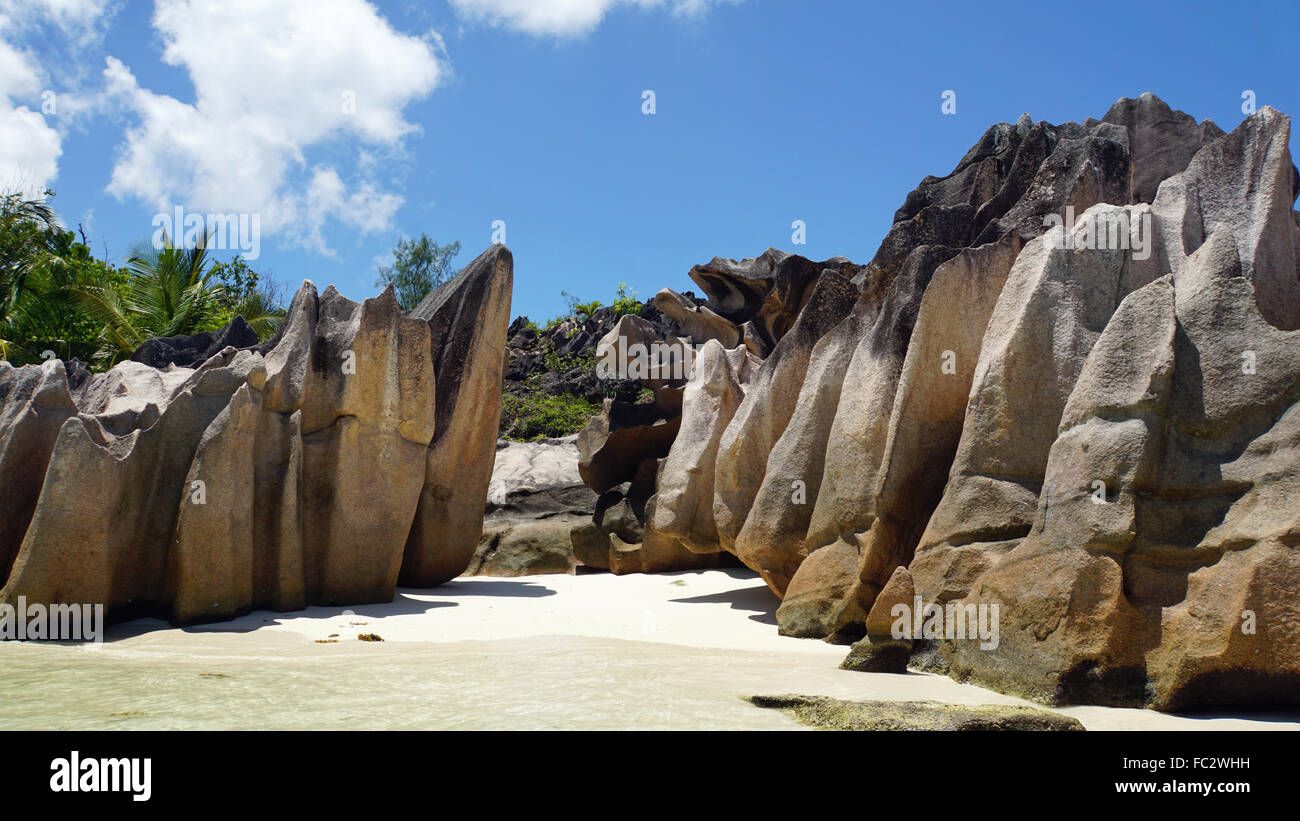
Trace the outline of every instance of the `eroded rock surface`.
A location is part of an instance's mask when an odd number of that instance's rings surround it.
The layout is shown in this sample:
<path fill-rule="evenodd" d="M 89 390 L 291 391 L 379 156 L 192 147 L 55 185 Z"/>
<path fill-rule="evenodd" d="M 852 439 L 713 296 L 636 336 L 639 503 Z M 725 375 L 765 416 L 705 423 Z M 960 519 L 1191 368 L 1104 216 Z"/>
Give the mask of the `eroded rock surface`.
<path fill-rule="evenodd" d="M 60 362 L 0 371 L 0 480 L 17 513 L 0 533 L 6 573 L 0 602 L 103 603 L 112 621 L 149 613 L 180 624 L 229 618 L 256 608 L 295 609 L 311 605 L 391 601 L 404 563 L 412 568 L 412 582 L 436 583 L 464 571 L 477 542 L 493 455 L 512 272 L 510 251 L 495 245 L 409 314 L 400 310 L 390 290 L 361 304 L 304 282 L 275 338 L 255 347 L 225 347 L 195 368 L 155 367 L 132 361 L 73 385 Z"/>
<path fill-rule="evenodd" d="M 488 497 L 482 537 L 465 575 L 514 576 L 555 573 L 572 574 L 579 563 L 574 556 L 571 530 L 589 523 L 597 505 L 598 496 L 583 484 L 577 469 L 578 453 L 575 436 L 532 442 L 498 442 Z"/>
<path fill-rule="evenodd" d="M 1053 125 L 1028 118 L 991 127 L 947 177 L 928 177 L 907 199 L 871 263 L 840 271 L 855 290 L 827 302 L 819 285 L 834 279 L 773 251 L 745 263 L 719 259 L 692 271 L 697 282 L 722 294 L 712 312 L 738 326 L 751 353 L 766 357 L 746 383 L 683 397 L 691 432 L 660 465 L 653 502 L 663 529 L 693 547 L 733 552 L 783 597 L 777 619 L 784 634 L 858 643 L 848 668 L 901 670 L 908 648 L 880 634 L 885 608 L 902 604 L 907 587 L 927 614 L 1001 614 L 1000 638 L 968 636 L 940 620 L 912 642 L 922 665 L 1047 701 L 1139 704 L 1168 709 L 1300 701 L 1300 597 L 1296 420 L 1300 417 L 1300 231 L 1294 206 L 1300 180 L 1287 148 L 1291 122 L 1266 106 L 1227 134 L 1146 95 L 1117 101 L 1103 119 Z M 782 334 L 769 345 L 749 345 L 759 327 Z M 761 313 L 774 292 L 784 309 Z"/>

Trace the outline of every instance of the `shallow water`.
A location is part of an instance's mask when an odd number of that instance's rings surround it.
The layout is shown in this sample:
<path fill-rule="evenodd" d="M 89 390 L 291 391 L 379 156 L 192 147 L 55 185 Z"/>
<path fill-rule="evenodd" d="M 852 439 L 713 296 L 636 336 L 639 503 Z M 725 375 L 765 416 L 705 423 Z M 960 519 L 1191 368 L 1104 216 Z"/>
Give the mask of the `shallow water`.
<path fill-rule="evenodd" d="M 344 608 L 320 606 L 285 614 L 257 611 L 228 622 L 179 628 L 148 618 L 113 626 L 101 646 L 35 642 L 0 642 L 0 729 L 807 729 L 783 712 L 752 707 L 742 695 L 800 693 L 856 700 L 929 700 L 955 704 L 1029 704 L 1019 699 L 940 676 L 857 673 L 837 669 L 846 649 L 777 635 L 774 614 L 778 601 L 753 573 L 714 570 L 657 575 L 542 576 L 519 580 L 466 577 L 434 590 L 400 590 L 392 602 Z M 1094 729 L 1300 729 L 1296 714 L 1174 716 L 1141 709 L 1080 706 L 1058 709 Z M 361 632 L 381 633 L 385 642 L 358 642 Z"/>
<path fill-rule="evenodd" d="M 803 729 L 783 712 L 756 708 L 739 697 L 757 692 L 777 692 L 816 671 L 792 669 L 787 659 L 760 653 L 709 650 L 664 644 L 558 636 L 513 640 L 435 644 L 406 643 L 342 648 L 338 655 L 178 653 L 26 643 L 0 644 L 0 729 L 112 730 L 116 729 Z"/>

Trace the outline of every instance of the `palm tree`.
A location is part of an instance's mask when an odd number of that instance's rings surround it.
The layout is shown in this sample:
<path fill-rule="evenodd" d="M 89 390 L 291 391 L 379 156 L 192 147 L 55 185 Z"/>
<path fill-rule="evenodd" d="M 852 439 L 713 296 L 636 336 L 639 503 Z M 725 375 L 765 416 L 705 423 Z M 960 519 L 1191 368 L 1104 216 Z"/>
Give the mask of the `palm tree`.
<path fill-rule="evenodd" d="M 71 270 L 68 258 L 71 234 L 64 232 L 55 212 L 45 199 L 30 198 L 18 192 L 0 193 L 0 359 L 10 359 L 25 348 L 23 341 L 46 340 L 59 336 L 57 331 L 69 318 L 69 300 L 49 296 L 59 293 Z M 54 192 L 45 191 L 46 198 Z"/>
<path fill-rule="evenodd" d="M 110 366 L 129 356 L 149 338 L 174 336 L 196 332 L 211 314 L 221 289 L 209 285 L 214 272 L 204 236 L 193 248 L 179 248 L 165 235 L 162 248 L 156 248 L 148 242 L 138 243 L 131 251 L 124 268 L 127 278 L 125 285 L 118 285 L 101 277 L 74 284 L 72 288 L 84 310 L 102 326 L 100 337 L 102 344 L 95 357 L 97 363 Z"/>
<path fill-rule="evenodd" d="M 71 286 L 85 312 L 103 327 L 99 334 L 102 344 L 94 356 L 97 364 L 107 368 L 128 357 L 150 338 L 175 336 L 219 328 L 236 315 L 242 316 L 260 338 L 267 338 L 277 330 L 286 312 L 269 293 L 257 289 L 234 295 L 223 285 L 213 281 L 218 270 L 208 252 L 206 234 L 191 248 L 179 248 L 164 234 L 162 248 L 141 241 L 131 251 L 124 268 L 126 283 L 114 282 L 109 271 Z"/>
<path fill-rule="evenodd" d="M 242 317 L 263 341 L 268 339 L 280 328 L 287 310 L 269 294 L 260 290 L 252 290 L 245 295 L 236 304 L 230 314 Z"/>
<path fill-rule="evenodd" d="M 213 265 L 204 234 L 193 248 L 179 248 L 165 235 L 160 248 L 146 242 L 135 245 L 122 269 L 93 258 L 88 248 L 62 227 L 46 199 L 31 199 L 18 193 L 0 193 L 0 360 L 39 361 L 43 351 L 52 350 L 61 358 L 85 357 L 106 368 L 129 356 L 147 340 L 216 329 L 240 314 L 260 337 L 267 338 L 277 330 L 285 312 L 274 295 L 274 286 L 257 288 L 257 273 L 250 272 L 227 288 L 221 265 Z M 248 270 L 236 257 L 240 270 Z"/>

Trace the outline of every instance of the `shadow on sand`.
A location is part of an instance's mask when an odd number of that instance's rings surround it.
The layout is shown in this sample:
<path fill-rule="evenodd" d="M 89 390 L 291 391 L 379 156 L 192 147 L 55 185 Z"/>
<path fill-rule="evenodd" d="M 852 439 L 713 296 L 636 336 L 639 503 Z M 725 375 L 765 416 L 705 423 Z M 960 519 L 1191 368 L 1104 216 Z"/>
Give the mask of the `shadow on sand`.
<path fill-rule="evenodd" d="M 521 581 L 477 581 L 467 582 L 454 580 L 436 588 L 425 589 L 399 588 L 393 602 L 311 607 L 282 613 L 265 610 L 257 610 L 225 621 L 188 625 L 179 628 L 185 633 L 217 633 L 238 634 L 251 633 L 267 625 L 280 623 L 281 619 L 311 618 L 316 619 L 330 619 L 348 616 L 377 619 L 391 616 L 418 615 L 437 609 L 456 606 L 454 599 L 464 596 L 486 596 L 520 598 L 535 598 L 556 595 L 556 591 L 538 583 Z M 174 628 L 168 621 L 157 618 L 145 617 L 109 626 L 104 638 L 106 643 L 138 637 L 144 634 Z M 430 597 L 453 599 L 430 601 Z"/>
<path fill-rule="evenodd" d="M 751 612 L 750 619 L 762 624 L 775 626 L 777 622 L 775 612 L 781 602 L 761 580 L 758 584 L 740 589 L 711 594 L 675 599 L 671 600 L 676 603 L 726 604 L 735 610 Z M 736 576 L 741 579 L 747 576 Z"/>
<path fill-rule="evenodd" d="M 399 588 L 398 593 L 399 597 L 406 595 L 431 596 L 458 598 L 464 596 L 484 596 L 518 598 L 538 598 L 556 595 L 556 591 L 542 584 L 534 582 L 494 580 L 493 581 L 479 580 L 467 581 L 456 579 L 434 588 L 424 589 L 413 589 Z"/>

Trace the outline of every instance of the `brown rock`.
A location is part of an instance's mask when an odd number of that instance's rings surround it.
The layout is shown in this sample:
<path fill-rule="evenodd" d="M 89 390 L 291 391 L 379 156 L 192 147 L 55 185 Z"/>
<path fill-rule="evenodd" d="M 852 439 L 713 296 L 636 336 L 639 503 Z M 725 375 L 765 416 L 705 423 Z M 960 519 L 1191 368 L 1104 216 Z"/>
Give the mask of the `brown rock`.
<path fill-rule="evenodd" d="M 820 339 L 846 316 L 856 301 L 857 289 L 843 276 L 830 269 L 822 272 L 807 303 L 793 326 L 763 363 L 719 441 L 715 471 L 714 512 L 721 548 L 735 552 L 735 540 L 750 511 L 750 506 L 762 483 L 768 458 L 794 412 L 807 371 L 812 350 Z"/>
<path fill-rule="evenodd" d="M 651 524 L 657 532 L 677 540 L 695 552 L 710 553 L 720 549 L 713 513 L 714 470 L 718 441 L 743 397 L 744 390 L 759 362 L 743 346 L 727 351 L 714 339 L 701 348 L 690 380 L 685 387 L 680 430 L 667 456 L 659 467 L 655 505 Z"/>
<path fill-rule="evenodd" d="M 0 517 L 0 579 L 6 578 L 19 549 L 37 503 L 43 478 L 61 426 L 76 410 L 69 392 L 67 375 L 62 361 L 56 360 L 42 365 L 14 368 L 6 362 L 0 362 L 0 499 L 4 500 L 4 515 Z"/>
<path fill-rule="evenodd" d="M 411 314 L 427 322 L 430 329 L 430 354 L 435 360 L 434 377 L 438 386 L 436 432 L 427 452 L 424 485 L 401 565 L 401 584 L 408 586 L 436 586 L 460 574 L 468 564 L 480 539 L 484 501 L 491 476 L 499 420 L 506 337 L 513 282 L 513 257 L 503 245 L 494 245 L 469 264 L 459 275 L 429 294 Z"/>

